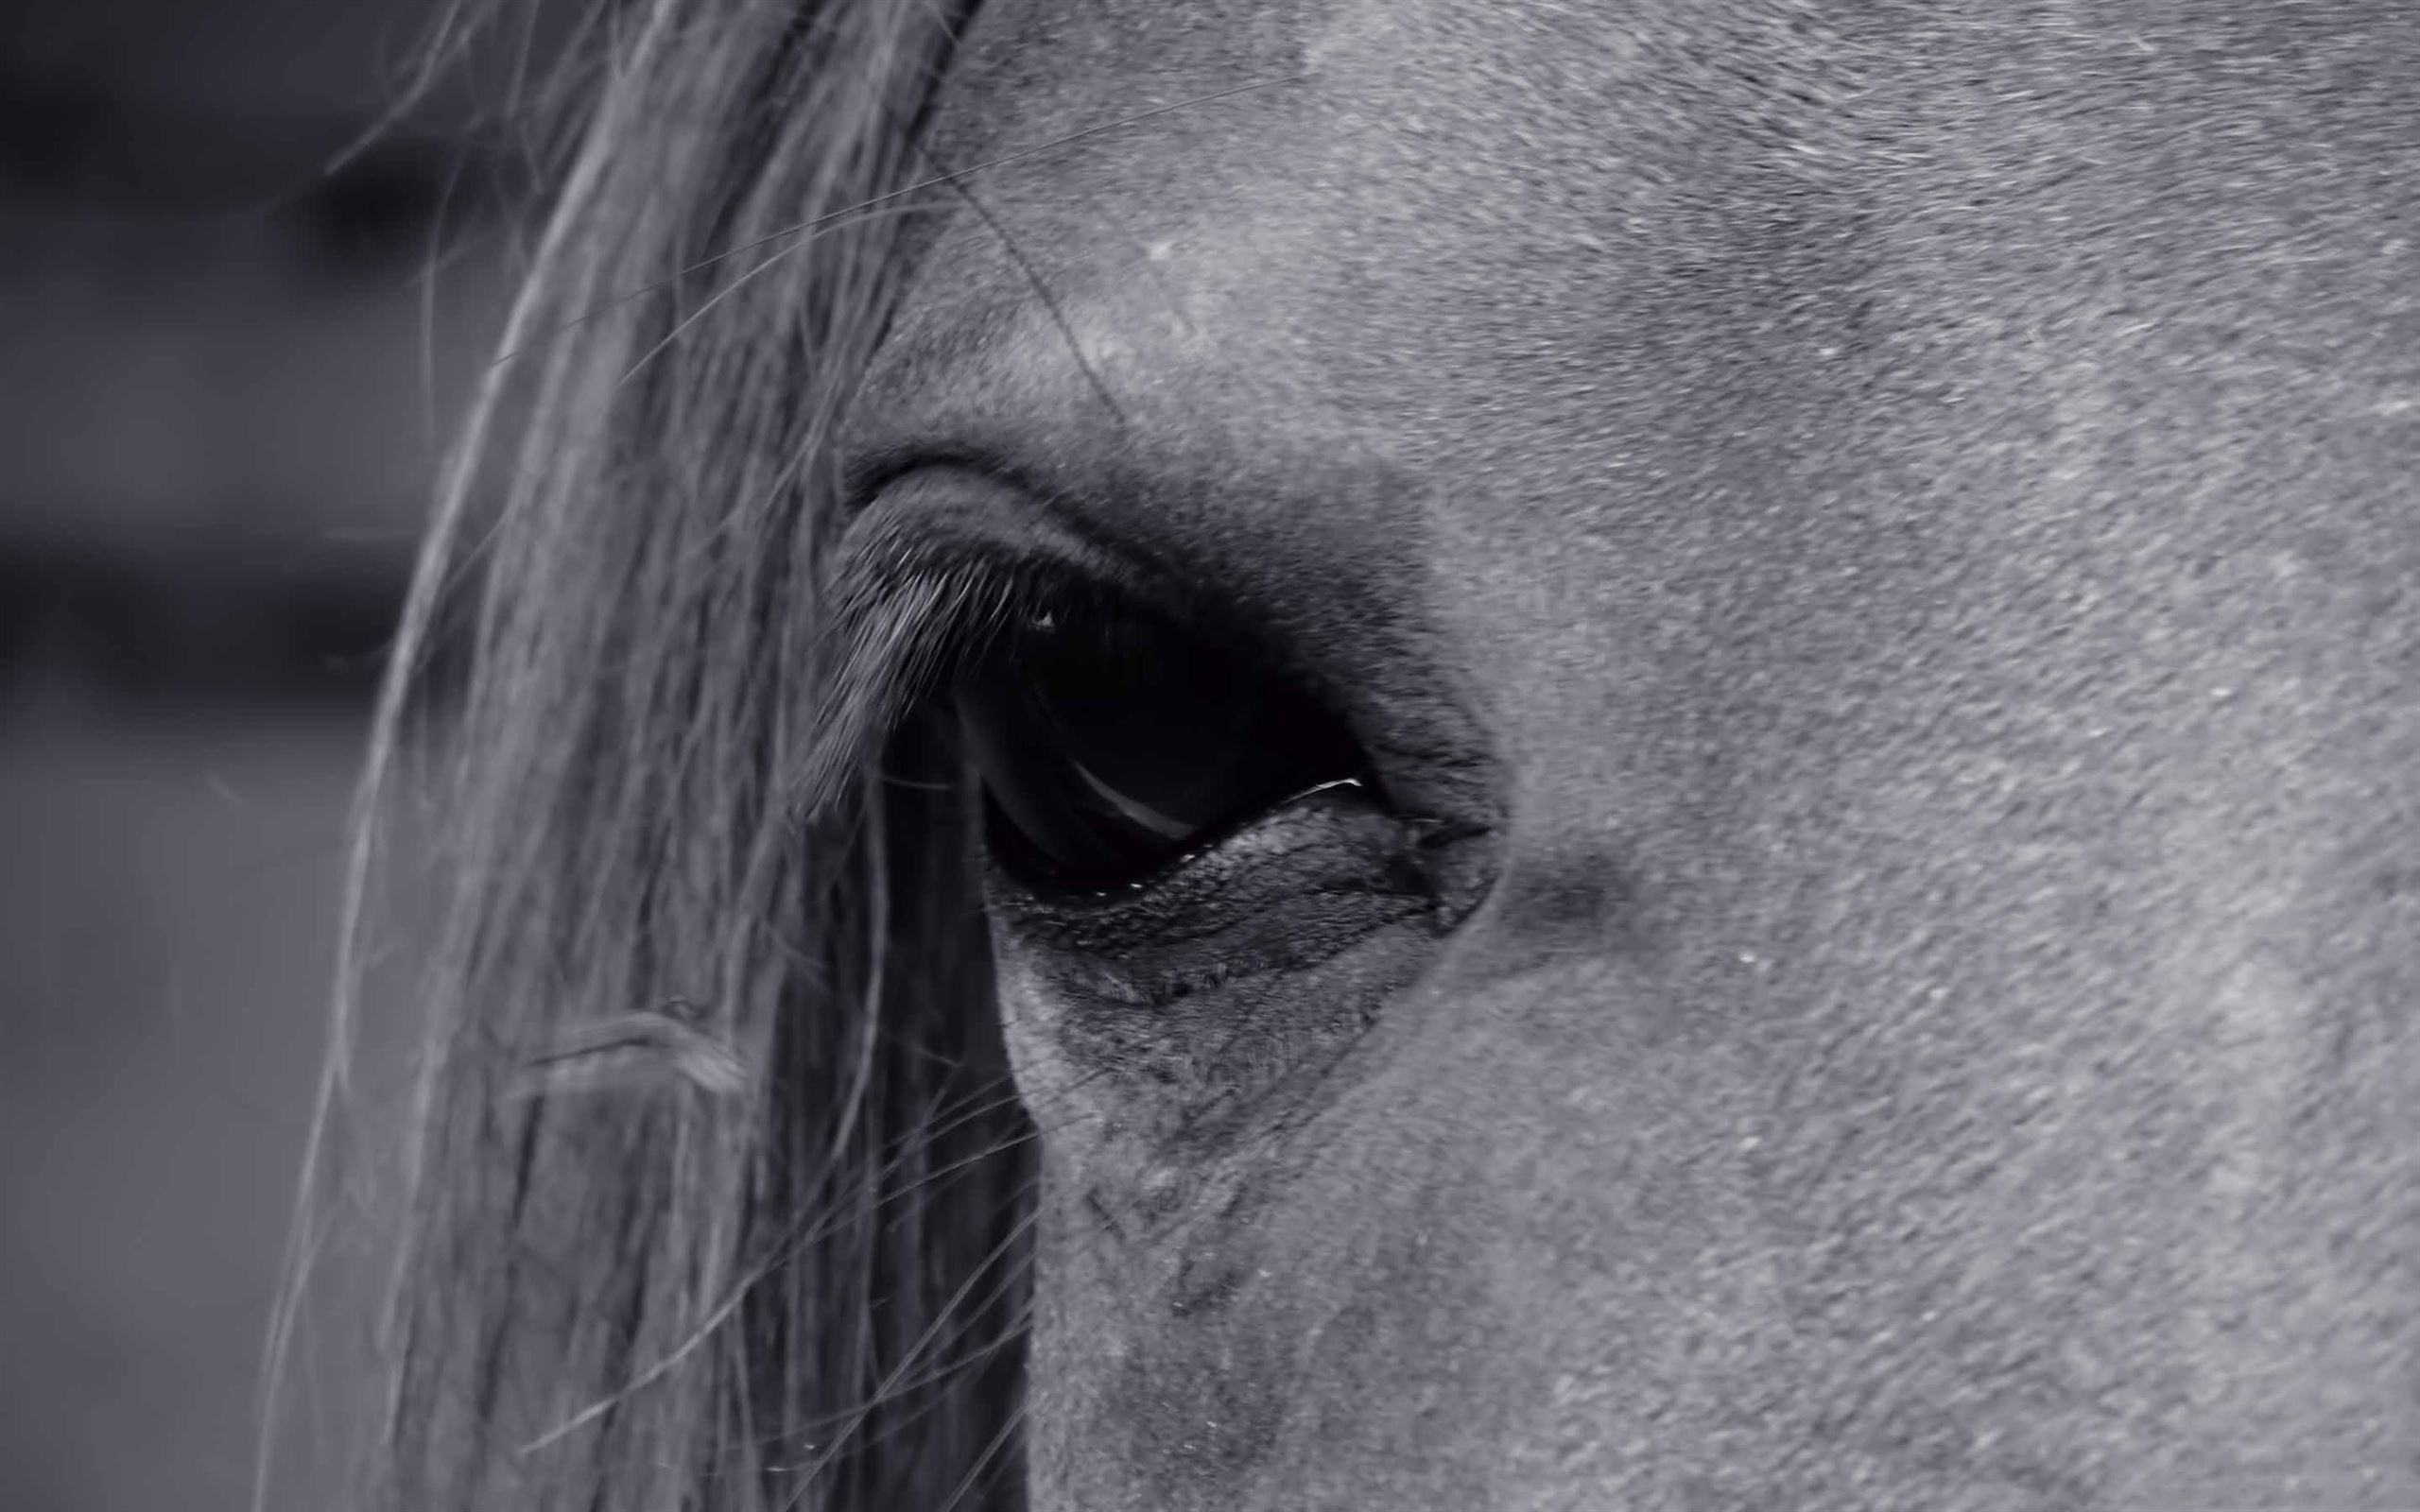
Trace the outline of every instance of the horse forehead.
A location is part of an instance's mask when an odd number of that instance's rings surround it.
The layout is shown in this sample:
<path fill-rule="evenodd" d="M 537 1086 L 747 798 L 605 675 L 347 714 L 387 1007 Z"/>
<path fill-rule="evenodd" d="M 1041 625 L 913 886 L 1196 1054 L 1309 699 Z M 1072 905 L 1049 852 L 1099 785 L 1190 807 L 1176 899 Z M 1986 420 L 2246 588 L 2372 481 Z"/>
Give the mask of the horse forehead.
<path fill-rule="evenodd" d="M 1061 115 L 1067 129 L 1097 129 L 1103 107 L 1156 112 L 1197 94 L 1308 80 L 1368 94 L 1392 116 L 1416 116 L 1428 107 L 1460 113 L 1459 124 L 1487 137 L 1571 98 L 1620 88 L 1648 51 L 1641 39 L 1651 32 L 1713 36 L 1705 19 L 1736 7 L 1681 6 L 1670 0 L 1643 0 L 1624 7 L 1451 0 L 1212 0 L 1178 9 L 1088 0 L 988 0 L 977 12 L 951 86 L 963 109 L 943 137 L 1021 127 Z M 1486 120 L 1466 112 L 1467 102 L 1491 96 Z"/>
<path fill-rule="evenodd" d="M 2414 120 L 2378 78 L 2420 56 L 2420 14 L 2348 6 L 2320 41 L 2270 25 L 2274 7 L 2241 3 L 2184 20 L 2149 6 L 2024 26 L 1972 9 L 1961 26 L 1841 25 L 1820 4 L 1501 5 L 1458 0 L 1144 8 L 999 0 L 979 12 L 936 147 L 974 206 L 944 236 L 905 325 L 925 345 L 1024 361 L 1024 389 L 1188 387 L 1220 369 L 1253 377 L 1187 412 L 1261 418 L 1357 411 L 1416 449 L 1424 425 L 1466 456 L 1494 445 L 1558 455 L 1642 423 L 1676 389 L 1723 390 L 1741 425 L 1808 435 L 1852 399 L 1927 441 L 1971 445 L 1990 404 L 1952 415 L 1919 388 L 1926 374 L 1964 366 L 1955 398 L 2066 396 L 2081 429 L 2133 402 L 2205 400 L 2213 384 L 2171 381 L 2273 363 L 2290 383 L 2325 364 L 2342 385 L 2378 387 L 2381 322 L 2409 318 L 2408 262 L 2382 210 L 2413 155 Z M 2253 335 L 2233 353 L 2176 345 L 2232 325 Z M 2083 352 L 2099 371 L 2046 376 L 2026 363 Z M 1742 369 L 1786 350 L 1789 384 Z"/>
<path fill-rule="evenodd" d="M 1205 440 L 1298 457 L 1382 453 L 1404 472 L 1442 476 L 1527 458 L 1523 508 L 1564 520 L 1592 507 L 1573 470 L 1603 462 L 1620 401 L 1660 384 L 1635 313 L 1653 293 L 1633 250 L 1651 243 L 1660 261 L 1688 257 L 1707 230 L 1672 207 L 1685 130 L 1655 75 L 1696 24 L 1690 7 L 1506 7 L 1454 0 L 1115 9 L 1034 0 L 998 0 L 979 12 L 935 135 L 934 166 L 961 173 L 962 202 L 925 259 L 873 389 L 906 430 L 988 410 L 1036 451 L 1066 411 L 1122 409 L 1152 445 L 1179 448 Z"/>
<path fill-rule="evenodd" d="M 1416 281 L 1432 314 L 1440 296 L 1480 292 L 1547 300 L 1566 316 L 1584 307 L 1585 282 L 1609 274 L 1605 218 L 1652 213 L 1708 126 L 1744 112 L 1756 87 L 1731 73 L 1678 61 L 1719 48 L 1772 59 L 1775 71 L 1812 74 L 1823 66 L 1815 42 L 1706 23 L 1720 9 L 1656 0 L 1622 7 L 1495 4 L 1490 0 L 1299 0 L 1272 5 L 1115 8 L 1065 0 L 994 0 L 978 12 L 934 139 L 939 166 L 959 170 L 982 213 L 952 235 L 967 254 L 950 266 L 978 294 L 1051 292 L 1070 305 L 1106 286 L 1134 285 L 1166 306 L 1171 291 L 1216 294 L 1223 283 L 1364 278 L 1356 303 L 1386 312 L 1388 285 Z M 1689 163 L 1696 194 L 1726 177 L 1721 162 Z"/>

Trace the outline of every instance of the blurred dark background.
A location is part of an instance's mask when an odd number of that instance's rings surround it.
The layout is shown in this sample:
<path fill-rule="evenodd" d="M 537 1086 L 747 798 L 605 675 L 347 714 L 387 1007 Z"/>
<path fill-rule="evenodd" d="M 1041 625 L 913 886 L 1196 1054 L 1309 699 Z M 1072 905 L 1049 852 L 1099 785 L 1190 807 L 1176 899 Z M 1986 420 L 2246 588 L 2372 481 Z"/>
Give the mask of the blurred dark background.
<path fill-rule="evenodd" d="M 19 0 L 0 9 L 0 1512 L 103 1512 L 250 1505 L 258 1362 L 324 1032 L 345 810 L 372 694 L 441 450 L 484 362 L 528 208 L 511 106 L 537 41 L 491 36 L 426 92 L 410 89 L 432 0 Z M 273 1504 L 334 1505 L 306 1469 Z"/>

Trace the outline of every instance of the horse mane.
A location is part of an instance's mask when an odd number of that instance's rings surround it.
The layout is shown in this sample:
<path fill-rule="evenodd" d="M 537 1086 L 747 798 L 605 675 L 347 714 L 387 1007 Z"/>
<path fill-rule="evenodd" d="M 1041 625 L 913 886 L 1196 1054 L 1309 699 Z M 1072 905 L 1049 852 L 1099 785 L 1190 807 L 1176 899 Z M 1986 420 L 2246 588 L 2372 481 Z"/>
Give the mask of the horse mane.
<path fill-rule="evenodd" d="M 361 1502 L 392 1508 L 943 1508 L 1022 1504 L 1017 1433 L 1031 1132 L 1007 1082 L 954 770 L 912 742 L 834 770 L 801 808 L 796 779 L 821 730 L 857 719 L 817 593 L 847 504 L 832 441 L 898 292 L 924 121 L 969 5 L 870 0 L 638 0 L 609 11 L 579 51 L 552 214 L 430 533 L 382 700 L 361 801 L 342 984 L 269 1383 L 270 1405 L 321 1230 L 358 1177 L 353 1060 L 382 832 L 435 812 L 443 918 L 418 988 L 427 1046 L 399 1188 L 405 1231 L 377 1352 L 386 1404 Z M 467 625 L 470 679 L 447 730 L 426 735 L 425 673 L 457 624 Z"/>

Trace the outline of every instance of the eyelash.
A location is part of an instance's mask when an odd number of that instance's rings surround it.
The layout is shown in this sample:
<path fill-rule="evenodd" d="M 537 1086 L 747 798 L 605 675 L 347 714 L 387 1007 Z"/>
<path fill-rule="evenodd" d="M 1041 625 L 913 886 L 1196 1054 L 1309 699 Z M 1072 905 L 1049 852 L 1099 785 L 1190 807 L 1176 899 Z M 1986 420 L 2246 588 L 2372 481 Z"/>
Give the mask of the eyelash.
<path fill-rule="evenodd" d="M 983 654 L 1011 623 L 1015 606 L 1047 593 L 1049 585 L 1073 575 L 984 554 L 957 553 L 942 556 L 894 543 L 885 567 L 837 576 L 855 590 L 838 594 L 822 641 L 834 664 L 812 715 L 804 757 L 791 780 L 789 812 L 807 820 L 838 802 L 849 787 L 848 775 L 873 757 L 893 734 L 930 710 L 935 695 L 973 658 Z M 860 557 L 875 556 L 875 546 L 860 547 Z"/>

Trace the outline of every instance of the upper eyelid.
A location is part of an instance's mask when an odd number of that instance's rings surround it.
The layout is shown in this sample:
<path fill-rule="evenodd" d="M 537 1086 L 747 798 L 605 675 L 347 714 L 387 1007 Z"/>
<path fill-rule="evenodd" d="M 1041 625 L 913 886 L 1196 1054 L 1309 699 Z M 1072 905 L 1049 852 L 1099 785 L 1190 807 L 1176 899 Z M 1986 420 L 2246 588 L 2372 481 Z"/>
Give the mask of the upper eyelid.
<path fill-rule="evenodd" d="M 952 669 L 983 651 L 1022 608 L 1080 592 L 1126 593 L 1146 600 L 1132 574 L 1039 511 L 1008 503 L 1014 491 L 994 479 L 945 467 L 914 472 L 905 489 L 887 491 L 856 515 L 820 588 L 828 609 L 821 644 L 834 665 L 790 807 L 809 815 L 835 799 L 859 760 L 904 720 Z"/>
<path fill-rule="evenodd" d="M 1147 599 L 1126 573 L 1047 529 L 1002 529 L 995 514 L 979 532 L 962 528 L 966 517 L 934 519 L 913 506 L 866 514 L 849 532 L 822 589 L 829 610 L 828 635 L 845 647 L 871 647 L 920 675 L 953 657 L 975 654 L 1023 608 L 1096 592 Z"/>

